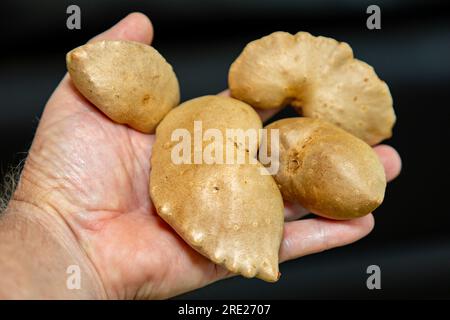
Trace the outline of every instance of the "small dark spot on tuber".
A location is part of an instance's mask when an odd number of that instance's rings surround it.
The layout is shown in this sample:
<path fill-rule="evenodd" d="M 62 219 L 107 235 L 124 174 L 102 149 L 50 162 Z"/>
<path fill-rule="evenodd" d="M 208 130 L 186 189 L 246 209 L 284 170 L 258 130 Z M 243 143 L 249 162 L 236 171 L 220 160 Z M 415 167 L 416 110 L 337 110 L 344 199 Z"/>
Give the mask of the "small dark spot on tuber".
<path fill-rule="evenodd" d="M 148 94 L 144 95 L 144 96 L 142 100 L 142 103 L 145 104 L 147 104 L 150 98 L 150 96 L 151 95 Z"/>

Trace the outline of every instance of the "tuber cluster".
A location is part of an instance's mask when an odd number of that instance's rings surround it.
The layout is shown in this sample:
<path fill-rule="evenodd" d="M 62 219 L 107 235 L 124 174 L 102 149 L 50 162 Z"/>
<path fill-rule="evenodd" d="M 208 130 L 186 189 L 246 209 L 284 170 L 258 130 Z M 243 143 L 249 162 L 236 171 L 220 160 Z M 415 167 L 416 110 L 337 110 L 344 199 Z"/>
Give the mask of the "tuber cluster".
<path fill-rule="evenodd" d="M 352 219 L 370 213 L 382 203 L 386 186 L 384 170 L 377 156 L 370 146 L 390 137 L 395 119 L 389 87 L 378 78 L 371 66 L 354 58 L 350 46 L 333 39 L 313 36 L 303 31 L 293 35 L 285 32 L 276 32 L 248 44 L 231 66 L 228 77 L 231 97 L 206 96 L 190 100 L 179 105 L 180 95 L 177 78 L 169 63 L 151 46 L 129 41 L 103 41 L 86 44 L 67 53 L 67 67 L 73 83 L 80 93 L 112 120 L 142 132 L 157 134 L 151 155 L 150 196 L 160 217 L 170 225 L 190 246 L 215 263 L 246 277 L 257 277 L 266 281 L 275 281 L 279 278 L 278 255 L 283 233 L 283 201 L 296 202 L 317 215 L 332 219 Z M 200 140 L 201 150 L 212 150 L 216 158 L 222 156 L 218 149 L 227 148 L 230 141 L 233 150 L 244 153 L 243 162 L 198 162 L 195 136 L 196 124 L 200 120 L 203 128 L 225 135 L 227 129 L 258 132 L 256 140 L 225 139 L 213 141 Z M 276 121 L 265 127 L 266 131 L 276 131 L 277 135 L 261 135 L 262 123 L 254 108 L 280 108 L 291 104 L 303 116 Z M 173 160 L 178 130 L 189 135 L 187 163 Z M 258 150 L 263 144 L 270 154 L 276 151 L 277 171 L 270 173 Z"/>

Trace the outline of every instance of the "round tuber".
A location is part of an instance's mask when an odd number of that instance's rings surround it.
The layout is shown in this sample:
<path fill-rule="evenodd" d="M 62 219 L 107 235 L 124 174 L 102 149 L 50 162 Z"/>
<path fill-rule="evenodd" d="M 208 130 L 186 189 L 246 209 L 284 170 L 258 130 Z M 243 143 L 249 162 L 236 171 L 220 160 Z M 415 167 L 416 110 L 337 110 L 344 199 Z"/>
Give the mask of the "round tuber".
<path fill-rule="evenodd" d="M 343 130 L 323 120 L 307 118 L 287 118 L 272 123 L 265 128 L 269 130 L 279 129 L 279 151 L 280 157 L 279 170 L 274 176 L 277 183 L 285 200 L 297 202 L 310 211 L 321 216 L 338 220 L 352 219 L 366 215 L 378 207 L 383 201 L 386 185 L 385 173 L 377 155 L 368 144 Z M 268 134 L 268 146 L 272 143 Z"/>

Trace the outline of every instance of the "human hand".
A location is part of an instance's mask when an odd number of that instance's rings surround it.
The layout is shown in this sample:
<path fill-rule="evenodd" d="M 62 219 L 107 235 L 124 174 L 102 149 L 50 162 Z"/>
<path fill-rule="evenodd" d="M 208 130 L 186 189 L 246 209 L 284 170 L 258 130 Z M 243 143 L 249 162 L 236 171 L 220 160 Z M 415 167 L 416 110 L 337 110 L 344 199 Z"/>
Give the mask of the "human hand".
<path fill-rule="evenodd" d="M 47 103 L 22 173 L 21 180 L 8 209 L 11 215 L 35 221 L 47 232 L 56 234 L 54 241 L 59 253 L 47 262 L 65 269 L 68 265 L 79 264 L 83 273 L 84 284 L 78 297 L 126 299 L 135 298 L 165 298 L 198 288 L 231 275 L 223 268 L 214 264 L 187 245 L 157 214 L 149 197 L 148 186 L 151 152 L 154 136 L 141 133 L 123 125 L 113 123 L 80 95 L 66 75 Z M 292 221 L 304 214 L 304 210 L 292 204 L 287 204 L 285 230 L 280 252 L 280 260 L 285 261 L 353 242 L 365 236 L 372 230 L 374 223 L 372 215 L 349 221 L 335 221 L 319 218 Z M 128 16 L 113 27 L 92 40 L 112 39 L 131 40 L 149 44 L 154 36 L 150 21 L 144 15 L 135 13 Z M 388 180 L 395 178 L 400 170 L 400 159 L 395 150 L 387 146 L 376 146 L 375 150 L 384 164 Z M 63 287 L 59 287 L 50 297 L 65 296 Z M 47 281 L 66 281 L 64 272 L 61 279 L 54 277 Z M 266 112 L 260 113 L 264 121 L 271 115 Z M 43 285 L 37 277 L 32 285 Z"/>

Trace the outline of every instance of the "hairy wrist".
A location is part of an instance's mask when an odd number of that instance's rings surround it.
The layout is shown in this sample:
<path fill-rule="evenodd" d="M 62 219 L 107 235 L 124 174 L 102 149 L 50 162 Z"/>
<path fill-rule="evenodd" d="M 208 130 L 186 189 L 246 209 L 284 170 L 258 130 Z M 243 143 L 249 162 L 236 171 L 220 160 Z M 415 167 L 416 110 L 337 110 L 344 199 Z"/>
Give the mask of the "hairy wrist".
<path fill-rule="evenodd" d="M 19 299 L 100 299 L 105 298 L 103 287 L 94 267 L 90 263 L 67 224 L 56 214 L 46 211 L 28 202 L 13 200 L 9 203 L 7 210 L 0 217 L 0 298 Z"/>

